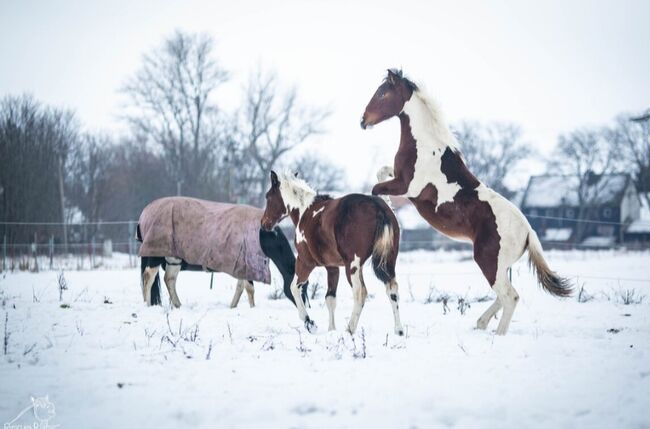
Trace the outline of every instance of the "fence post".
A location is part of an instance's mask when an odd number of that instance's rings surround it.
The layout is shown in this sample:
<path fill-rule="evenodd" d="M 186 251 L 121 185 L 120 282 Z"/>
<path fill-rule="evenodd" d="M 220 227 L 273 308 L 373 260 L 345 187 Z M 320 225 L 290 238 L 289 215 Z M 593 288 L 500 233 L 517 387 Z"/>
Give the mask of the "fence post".
<path fill-rule="evenodd" d="M 132 267 L 134 266 L 133 260 L 134 246 L 135 229 L 135 225 L 134 221 L 129 221 L 128 226 L 128 240 L 129 262 L 129 266 Z"/>
<path fill-rule="evenodd" d="M 91 239 L 91 252 L 90 259 L 91 269 L 94 269 L 95 265 L 95 237 L 93 234 L 93 237 Z"/>
<path fill-rule="evenodd" d="M 6 266 L 7 248 L 7 239 L 6 235 L 7 234 L 3 235 L 3 260 L 2 264 L 3 268 L 3 271 L 6 271 Z"/>
<path fill-rule="evenodd" d="M 34 259 L 35 265 L 34 271 L 37 272 L 39 271 L 37 249 L 38 238 L 37 233 L 36 231 L 34 234 L 34 241 L 32 244 L 31 248 Z"/>
<path fill-rule="evenodd" d="M 53 263 L 54 243 L 54 237 L 52 234 L 49 239 L 49 251 L 50 267 L 50 271 L 53 267 Z"/>

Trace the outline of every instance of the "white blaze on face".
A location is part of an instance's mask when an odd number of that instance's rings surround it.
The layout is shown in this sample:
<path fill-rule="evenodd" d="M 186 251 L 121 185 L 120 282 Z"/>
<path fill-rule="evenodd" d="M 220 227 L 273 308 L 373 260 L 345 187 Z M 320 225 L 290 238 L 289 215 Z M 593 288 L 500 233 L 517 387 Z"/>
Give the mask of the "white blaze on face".
<path fill-rule="evenodd" d="M 412 134 L 416 142 L 417 159 L 415 165 L 414 177 L 410 183 L 406 196 L 416 198 L 429 183 L 435 186 L 437 190 L 437 204 L 436 209 L 445 202 L 452 202 L 454 197 L 461 188 L 457 182 L 449 183 L 445 174 L 441 171 L 442 157 L 447 147 L 455 150 L 455 139 L 444 122 L 432 101 L 427 100 L 418 92 L 414 92 L 409 101 L 405 103 L 403 111 L 408 115 Z"/>

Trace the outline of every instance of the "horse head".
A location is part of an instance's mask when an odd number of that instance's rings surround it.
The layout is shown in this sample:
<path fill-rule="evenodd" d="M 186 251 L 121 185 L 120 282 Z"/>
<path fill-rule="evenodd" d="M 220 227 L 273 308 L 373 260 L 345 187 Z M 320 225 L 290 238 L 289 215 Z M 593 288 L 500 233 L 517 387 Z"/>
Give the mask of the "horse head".
<path fill-rule="evenodd" d="M 385 79 L 375 92 L 368 104 L 363 115 L 360 125 L 364 129 L 377 124 L 401 113 L 405 104 L 411 97 L 413 92 L 417 90 L 417 86 L 411 81 L 404 77 L 401 70 L 389 69 Z"/>
<path fill-rule="evenodd" d="M 270 175 L 271 181 L 271 187 L 267 192 L 265 197 L 266 199 L 266 205 L 264 213 L 261 220 L 261 227 L 267 231 L 271 231 L 275 225 L 277 225 L 287 213 L 287 206 L 284 202 L 280 188 L 280 180 L 275 172 L 271 171 Z"/>

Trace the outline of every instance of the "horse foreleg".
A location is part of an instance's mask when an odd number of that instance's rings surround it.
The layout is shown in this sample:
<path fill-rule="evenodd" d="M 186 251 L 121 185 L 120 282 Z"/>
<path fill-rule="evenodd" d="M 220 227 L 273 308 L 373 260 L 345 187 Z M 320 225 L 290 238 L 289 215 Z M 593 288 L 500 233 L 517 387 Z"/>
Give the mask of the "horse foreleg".
<path fill-rule="evenodd" d="M 394 318 L 395 325 L 394 330 L 395 334 L 400 335 L 400 336 L 404 335 L 404 330 L 401 323 L 399 312 L 399 300 L 398 285 L 394 278 L 385 284 L 386 288 L 386 292 L 389 298 L 392 307 Z"/>
<path fill-rule="evenodd" d="M 313 269 L 313 267 L 311 267 L 302 262 L 299 256 L 296 262 L 296 273 L 290 288 L 292 295 L 294 298 L 299 314 L 300 321 L 303 321 L 306 328 L 310 333 L 316 332 L 317 328 L 314 322 L 309 317 L 304 303 L 301 296 L 301 288 L 306 286 L 309 275 Z"/>

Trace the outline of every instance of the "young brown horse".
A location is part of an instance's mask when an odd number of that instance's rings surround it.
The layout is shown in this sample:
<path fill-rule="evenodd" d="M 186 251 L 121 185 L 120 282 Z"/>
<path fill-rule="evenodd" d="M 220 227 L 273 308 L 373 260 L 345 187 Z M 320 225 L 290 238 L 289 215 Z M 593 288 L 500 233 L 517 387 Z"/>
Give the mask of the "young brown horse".
<path fill-rule="evenodd" d="M 401 137 L 393 168 L 385 167 L 381 170 L 386 181 L 376 184 L 372 191 L 373 195 L 407 196 L 419 212 L 432 226 L 451 238 L 470 241 L 474 247 L 474 259 L 498 297 L 478 320 L 477 327 L 484 330 L 494 315 L 503 307 L 503 314 L 497 329 L 497 334 L 506 334 L 519 297 L 508 277 L 507 270 L 528 250 L 530 263 L 536 272 L 538 281 L 545 290 L 559 297 L 569 296 L 572 291 L 568 280 L 560 277 L 550 269 L 542 254 L 542 248 L 537 236 L 522 213 L 509 201 L 483 184 L 469 171 L 456 147 L 456 140 L 444 121 L 435 103 L 424 95 L 414 83 L 402 76 L 401 71 L 389 70 L 387 78 L 378 88 L 366 108 L 361 123 L 363 129 L 395 116 L 400 117 Z"/>
<path fill-rule="evenodd" d="M 325 195 L 319 195 L 303 181 L 291 175 L 278 176 L 275 172 L 271 172 L 271 187 L 266 196 L 266 207 L 261 223 L 263 229 L 271 230 L 283 217 L 290 216 L 296 228 L 295 242 L 298 253 L 295 270 L 296 275 L 290 289 L 295 297 L 300 297 L 300 290 L 307 281 L 314 268 L 321 266 L 326 268 L 328 277 L 326 300 L 329 312 L 329 330 L 335 330 L 334 315 L 340 266 L 344 266 L 347 279 L 353 290 L 354 305 L 348 328 L 350 334 L 355 332 L 367 294 L 361 267 L 370 256 L 375 274 L 386 285 L 386 291 L 392 305 L 396 334 L 403 335 L 398 306 L 398 285 L 395 279 L 395 267 L 399 244 L 400 229 L 394 213 L 381 198 L 358 194 L 351 194 L 335 199 Z M 300 318 L 309 332 L 316 331 L 316 324 L 309 318 L 303 301 L 296 299 Z"/>

